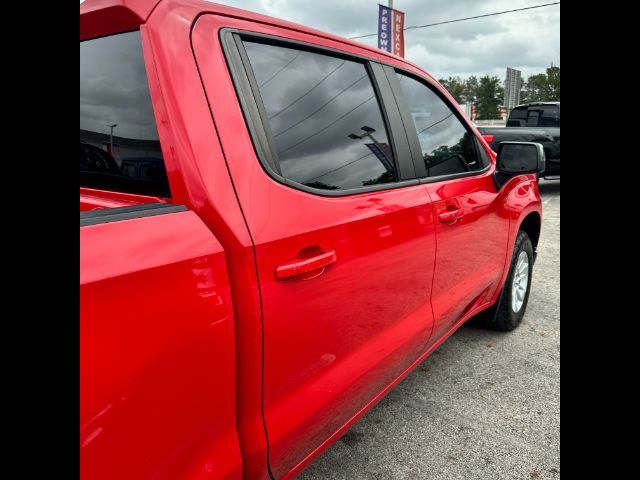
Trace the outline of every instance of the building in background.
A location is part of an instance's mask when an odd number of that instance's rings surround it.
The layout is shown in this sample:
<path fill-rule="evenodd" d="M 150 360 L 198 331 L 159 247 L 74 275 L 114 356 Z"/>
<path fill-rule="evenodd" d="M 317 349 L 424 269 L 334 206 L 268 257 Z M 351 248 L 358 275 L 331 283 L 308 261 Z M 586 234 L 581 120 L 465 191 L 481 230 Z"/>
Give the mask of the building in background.
<path fill-rule="evenodd" d="M 472 101 L 468 101 L 464 103 L 460 103 L 459 106 L 462 110 L 466 117 L 473 121 L 477 118 L 477 110 L 476 103 Z"/>
<path fill-rule="evenodd" d="M 507 116 L 512 109 L 520 103 L 520 93 L 522 85 L 522 80 L 521 71 L 508 67 L 507 66 L 505 85 L 504 100 Z"/>

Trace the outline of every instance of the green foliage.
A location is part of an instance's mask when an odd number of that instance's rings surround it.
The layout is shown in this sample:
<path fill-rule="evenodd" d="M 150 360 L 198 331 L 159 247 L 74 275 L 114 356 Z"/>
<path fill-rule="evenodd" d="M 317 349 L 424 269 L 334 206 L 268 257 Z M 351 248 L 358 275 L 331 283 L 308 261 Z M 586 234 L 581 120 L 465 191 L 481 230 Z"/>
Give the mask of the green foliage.
<path fill-rule="evenodd" d="M 465 82 L 458 76 L 454 77 L 450 77 L 447 79 L 439 79 L 439 81 L 445 88 L 454 98 L 458 103 L 464 103 L 465 93 Z"/>
<path fill-rule="evenodd" d="M 560 101 L 560 68 L 552 65 L 551 67 L 547 68 L 547 77 L 549 92 L 549 101 Z"/>
<path fill-rule="evenodd" d="M 318 181 L 313 181 L 315 182 L 311 182 L 305 183 L 306 186 L 315 188 L 319 189 L 330 190 L 337 190 L 340 188 L 337 186 L 331 185 Z"/>
<path fill-rule="evenodd" d="M 473 148 L 470 135 L 464 134 L 458 143 L 451 146 L 443 145 L 432 151 L 423 155 L 425 166 L 429 169 L 453 159 L 457 160 L 461 165 L 466 164 L 465 159 Z"/>
<path fill-rule="evenodd" d="M 466 100 L 469 101 L 469 100 L 473 101 L 474 98 L 478 96 L 479 83 L 477 77 L 471 76 L 464 81 L 464 95 Z"/>
<path fill-rule="evenodd" d="M 394 171 L 384 171 L 378 178 L 374 179 L 367 180 L 363 182 L 363 186 L 382 184 L 393 182 L 396 180 Z"/>
<path fill-rule="evenodd" d="M 560 68 L 552 65 L 546 69 L 546 73 L 542 73 L 530 76 L 524 84 L 521 93 L 521 103 L 526 103 L 544 101 L 560 101 Z"/>
<path fill-rule="evenodd" d="M 485 75 L 479 79 L 474 76 L 464 79 L 458 76 L 438 80 L 454 98 L 460 104 L 472 102 L 477 106 L 477 119 L 500 119 L 500 109 L 504 104 L 504 85 L 502 80 L 496 76 Z M 527 103 L 541 101 L 560 101 L 560 67 L 551 65 L 544 73 L 532 75 L 522 84 L 520 103 Z"/>
<path fill-rule="evenodd" d="M 477 118 L 480 120 L 501 119 L 499 108 L 503 103 L 504 92 L 502 82 L 499 77 L 486 75 L 480 78 L 476 104 L 477 112 Z"/>

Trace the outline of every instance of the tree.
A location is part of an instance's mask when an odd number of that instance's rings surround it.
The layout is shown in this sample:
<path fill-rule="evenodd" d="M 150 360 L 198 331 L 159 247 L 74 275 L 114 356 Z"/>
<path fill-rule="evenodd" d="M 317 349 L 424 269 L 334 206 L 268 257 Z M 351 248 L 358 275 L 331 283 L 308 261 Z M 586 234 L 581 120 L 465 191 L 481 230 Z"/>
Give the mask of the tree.
<path fill-rule="evenodd" d="M 538 74 L 529 76 L 526 82 L 524 82 L 521 92 L 520 99 L 521 103 L 528 103 L 540 101 L 545 97 L 543 92 L 546 81 L 546 74 Z"/>
<path fill-rule="evenodd" d="M 464 103 L 465 82 L 458 76 L 454 77 L 450 77 L 447 79 L 439 79 L 439 81 L 445 88 L 454 98 L 458 103 Z"/>
<path fill-rule="evenodd" d="M 521 102 L 526 103 L 546 101 L 560 101 L 560 68 L 552 65 L 546 69 L 546 73 L 542 73 L 530 76 L 524 84 L 521 93 Z"/>
<path fill-rule="evenodd" d="M 473 98 L 478 96 L 478 91 L 479 85 L 477 77 L 471 75 L 464 83 L 464 96 L 467 102 L 473 100 Z"/>
<path fill-rule="evenodd" d="M 547 79 L 549 90 L 549 101 L 560 101 L 560 67 L 556 67 L 552 65 L 546 70 L 547 75 Z"/>
<path fill-rule="evenodd" d="M 503 92 L 502 83 L 499 77 L 486 75 L 480 78 L 476 102 L 477 116 L 478 120 L 501 119 L 499 108 L 503 103 Z"/>
<path fill-rule="evenodd" d="M 377 177 L 377 178 L 364 181 L 362 186 L 367 186 L 381 184 L 388 183 L 396 181 L 395 174 L 393 171 L 386 171 Z"/>
<path fill-rule="evenodd" d="M 330 185 L 319 181 L 316 181 L 312 182 L 305 183 L 306 187 L 307 186 L 319 189 L 330 190 L 338 190 L 339 188 L 338 186 Z"/>

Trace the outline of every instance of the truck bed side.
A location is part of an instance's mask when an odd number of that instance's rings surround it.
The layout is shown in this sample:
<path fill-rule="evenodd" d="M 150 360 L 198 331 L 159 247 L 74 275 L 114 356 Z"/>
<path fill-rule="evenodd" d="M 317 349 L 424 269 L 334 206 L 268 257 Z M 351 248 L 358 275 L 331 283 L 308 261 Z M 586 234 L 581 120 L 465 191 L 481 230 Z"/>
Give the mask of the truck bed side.
<path fill-rule="evenodd" d="M 81 213 L 80 244 L 80 338 L 81 422 L 81 477 L 94 479 L 185 478 L 202 478 L 203 472 L 215 472 L 215 478 L 234 480 L 242 478 L 241 460 L 236 431 L 234 320 L 224 251 L 220 244 L 195 213 L 176 205 L 153 203 L 144 205 L 105 209 Z"/>

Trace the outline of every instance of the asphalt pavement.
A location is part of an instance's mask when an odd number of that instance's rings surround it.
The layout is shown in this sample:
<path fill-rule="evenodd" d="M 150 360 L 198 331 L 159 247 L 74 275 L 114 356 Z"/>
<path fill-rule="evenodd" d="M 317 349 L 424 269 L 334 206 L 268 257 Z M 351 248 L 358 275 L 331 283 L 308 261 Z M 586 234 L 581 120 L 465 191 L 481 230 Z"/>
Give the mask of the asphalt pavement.
<path fill-rule="evenodd" d="M 560 346 L 560 181 L 542 181 L 540 187 L 543 203 L 543 222 L 528 307 L 522 324 L 514 332 L 504 333 L 490 331 L 467 325 L 462 327 L 305 471 L 297 478 L 301 480 L 418 479 L 442 480 L 467 479 L 520 479 L 527 480 L 558 479 L 560 475 L 559 443 L 560 439 L 559 399 Z"/>

